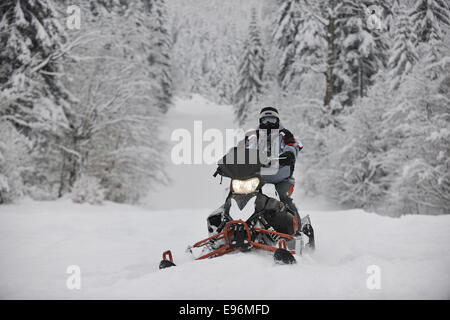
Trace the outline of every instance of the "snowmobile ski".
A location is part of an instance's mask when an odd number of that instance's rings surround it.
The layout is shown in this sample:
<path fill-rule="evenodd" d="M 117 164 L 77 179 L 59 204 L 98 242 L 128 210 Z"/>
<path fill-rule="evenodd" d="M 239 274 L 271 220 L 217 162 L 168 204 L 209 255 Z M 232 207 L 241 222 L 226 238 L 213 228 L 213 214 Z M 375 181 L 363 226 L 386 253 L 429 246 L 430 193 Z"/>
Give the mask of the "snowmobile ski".
<path fill-rule="evenodd" d="M 168 268 L 174 266 L 176 266 L 173 261 L 173 259 L 172 254 L 170 250 L 163 252 L 163 261 L 162 259 L 159 265 L 159 269 L 163 269 Z M 167 259 L 167 255 L 168 257 L 170 259 Z"/>
<path fill-rule="evenodd" d="M 276 263 L 285 264 L 295 264 L 296 262 L 296 260 L 294 256 L 287 250 L 283 248 L 279 248 L 275 251 L 274 255 L 274 259 Z"/>

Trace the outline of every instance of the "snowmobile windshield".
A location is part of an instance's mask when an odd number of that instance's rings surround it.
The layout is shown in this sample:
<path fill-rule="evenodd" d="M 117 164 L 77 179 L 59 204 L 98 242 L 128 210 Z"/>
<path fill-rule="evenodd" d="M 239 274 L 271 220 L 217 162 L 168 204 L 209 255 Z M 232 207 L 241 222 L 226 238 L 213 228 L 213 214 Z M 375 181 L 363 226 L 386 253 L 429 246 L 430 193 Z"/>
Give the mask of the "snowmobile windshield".
<path fill-rule="evenodd" d="M 262 165 L 259 160 L 258 150 L 234 147 L 218 162 L 218 171 L 222 176 L 227 177 L 234 179 L 238 179 L 242 180 L 247 179 L 254 177 L 259 176 Z"/>

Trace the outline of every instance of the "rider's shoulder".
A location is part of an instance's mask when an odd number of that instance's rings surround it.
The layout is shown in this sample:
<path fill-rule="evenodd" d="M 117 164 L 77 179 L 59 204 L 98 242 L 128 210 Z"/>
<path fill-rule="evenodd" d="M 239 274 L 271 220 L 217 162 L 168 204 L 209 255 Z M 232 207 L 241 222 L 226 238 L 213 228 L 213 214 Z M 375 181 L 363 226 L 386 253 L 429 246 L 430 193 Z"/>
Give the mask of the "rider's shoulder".
<path fill-rule="evenodd" d="M 279 133 L 283 138 L 288 139 L 293 139 L 294 137 L 294 136 L 292 132 L 285 128 L 281 129 L 280 129 Z"/>

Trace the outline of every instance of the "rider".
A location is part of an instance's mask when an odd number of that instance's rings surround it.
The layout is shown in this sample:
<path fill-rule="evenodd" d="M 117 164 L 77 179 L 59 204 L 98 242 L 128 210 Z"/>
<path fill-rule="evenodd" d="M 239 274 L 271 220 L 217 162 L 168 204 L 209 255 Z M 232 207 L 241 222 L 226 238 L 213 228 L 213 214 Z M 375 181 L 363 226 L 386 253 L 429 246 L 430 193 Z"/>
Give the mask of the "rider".
<path fill-rule="evenodd" d="M 282 202 L 286 204 L 296 215 L 299 221 L 298 211 L 291 197 L 295 183 L 295 179 L 293 173 L 295 167 L 295 163 L 298 152 L 303 149 L 302 143 L 294 137 L 294 136 L 288 129 L 284 128 L 280 122 L 279 114 L 277 109 L 273 107 L 265 107 L 261 109 L 259 119 L 259 126 L 255 133 L 248 136 L 246 146 L 248 148 L 257 148 L 263 145 L 267 145 L 267 152 L 271 154 L 270 145 L 271 147 L 271 133 L 278 134 L 279 138 L 279 149 L 277 154 L 273 155 L 279 157 L 279 169 L 274 175 L 261 175 L 263 182 L 274 184 Z M 259 140 L 260 130 L 266 130 L 267 142 Z"/>
<path fill-rule="evenodd" d="M 270 148 L 272 146 L 271 139 L 272 133 L 277 134 L 279 139 L 279 149 L 275 156 L 279 158 L 279 168 L 275 174 L 267 175 L 261 175 L 262 182 L 274 184 L 281 201 L 287 206 L 294 215 L 295 224 L 299 226 L 301 225 L 298 211 L 291 197 L 294 188 L 295 180 L 293 174 L 296 158 L 298 153 L 303 147 L 300 141 L 296 140 L 292 133 L 281 125 L 279 115 L 277 109 L 272 107 L 264 107 L 260 112 L 258 129 L 253 131 L 253 133 L 246 136 L 246 139 L 241 143 L 245 143 L 245 147 L 249 149 L 266 149 L 265 142 L 267 142 L 267 152 L 269 156 L 271 155 Z M 216 233 L 221 222 L 221 214 L 224 209 L 224 204 L 208 216 L 207 222 L 209 235 L 212 235 Z M 267 141 L 263 141 L 259 136 L 267 136 Z M 260 130 L 265 130 L 266 135 L 261 134 Z"/>

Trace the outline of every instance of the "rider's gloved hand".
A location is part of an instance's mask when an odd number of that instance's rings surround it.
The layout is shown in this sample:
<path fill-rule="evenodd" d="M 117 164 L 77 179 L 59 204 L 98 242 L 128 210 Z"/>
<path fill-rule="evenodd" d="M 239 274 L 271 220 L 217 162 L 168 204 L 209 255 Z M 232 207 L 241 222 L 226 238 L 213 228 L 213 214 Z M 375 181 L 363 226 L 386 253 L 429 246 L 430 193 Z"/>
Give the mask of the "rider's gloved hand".
<path fill-rule="evenodd" d="M 279 155 L 279 160 L 279 164 L 283 166 L 289 166 L 295 163 L 295 155 L 291 152 L 289 151 L 287 151 Z"/>

